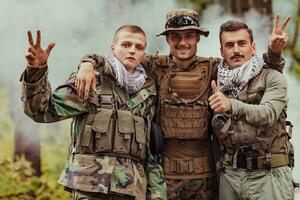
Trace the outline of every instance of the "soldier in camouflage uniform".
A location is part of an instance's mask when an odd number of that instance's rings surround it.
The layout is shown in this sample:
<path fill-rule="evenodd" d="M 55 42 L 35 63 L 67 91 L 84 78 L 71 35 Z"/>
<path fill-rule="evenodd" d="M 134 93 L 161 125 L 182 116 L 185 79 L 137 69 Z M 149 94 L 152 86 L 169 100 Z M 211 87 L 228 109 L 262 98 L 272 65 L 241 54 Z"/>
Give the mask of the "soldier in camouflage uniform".
<path fill-rule="evenodd" d="M 163 165 L 164 174 L 168 189 L 168 199 L 176 199 L 180 200 L 187 199 L 217 199 L 218 194 L 216 172 L 211 137 L 211 132 L 209 128 L 212 113 L 208 105 L 208 99 L 211 93 L 210 82 L 216 78 L 217 66 L 222 60 L 218 58 L 208 58 L 196 56 L 197 45 L 200 40 L 200 35 L 208 36 L 208 30 L 199 27 L 198 15 L 195 11 L 188 9 L 178 9 L 168 12 L 165 27 L 165 31 L 158 35 L 165 35 L 168 44 L 170 48 L 170 55 L 150 55 L 145 57 L 143 61 L 143 66 L 156 82 L 158 94 L 158 101 L 156 113 L 156 121 L 162 128 L 164 136 Z M 89 90 L 91 82 L 94 82 L 94 70 L 99 68 L 97 59 L 97 55 L 88 55 L 83 58 L 80 70 L 77 76 L 78 82 L 81 83 L 77 87 L 82 97 Z M 275 35 L 270 44 L 270 49 L 264 56 L 265 62 L 269 63 L 275 68 L 281 70 L 284 64 L 284 62 L 273 44 L 276 40 Z"/>
<path fill-rule="evenodd" d="M 55 43 L 50 44 L 46 50 L 41 48 L 41 32 L 37 31 L 37 41 L 34 45 L 31 32 L 27 32 L 30 46 L 26 57 L 28 64 L 26 69 L 22 76 L 22 99 L 25 113 L 36 122 L 47 123 L 73 118 L 71 129 L 72 142 L 69 157 L 59 181 L 60 184 L 73 191 L 73 199 L 136 199 L 141 200 L 146 199 L 147 190 L 149 199 L 166 199 L 166 185 L 164 181 L 160 156 L 151 154 L 149 147 L 149 137 L 152 119 L 155 109 L 156 90 L 153 80 L 147 77 L 144 70 L 140 65 L 146 46 L 146 35 L 140 27 L 131 25 L 121 26 L 116 32 L 111 47 L 111 53 L 105 57 L 98 57 L 102 69 L 97 72 L 96 88 L 85 101 L 77 95 L 74 82 L 74 74 L 70 76 L 69 80 L 52 92 L 47 76 L 48 72 L 47 59 Z"/>
<path fill-rule="evenodd" d="M 288 99 L 287 92 L 287 84 L 283 75 L 275 70 L 269 69 L 262 59 L 255 55 L 256 49 L 251 29 L 245 24 L 239 21 L 234 20 L 230 20 L 221 25 L 220 32 L 221 53 L 224 59 L 224 61 L 218 65 L 218 85 L 213 80 L 212 85 L 214 93 L 209 99 L 210 104 L 215 113 L 212 122 L 217 137 L 220 141 L 222 146 L 222 154 L 221 161 L 222 169 L 220 173 L 220 191 L 219 198 L 222 200 L 238 200 L 242 199 L 253 200 L 264 200 L 268 199 L 277 200 L 292 200 L 294 197 L 294 189 L 293 185 L 291 167 L 293 167 L 293 154 L 289 148 L 290 144 L 289 140 L 291 136 L 291 132 L 288 133 L 286 128 L 287 106 Z M 275 30 L 278 26 L 278 16 L 275 21 Z M 282 43 L 287 43 L 286 39 L 283 38 Z M 285 25 L 280 29 L 284 30 Z"/>

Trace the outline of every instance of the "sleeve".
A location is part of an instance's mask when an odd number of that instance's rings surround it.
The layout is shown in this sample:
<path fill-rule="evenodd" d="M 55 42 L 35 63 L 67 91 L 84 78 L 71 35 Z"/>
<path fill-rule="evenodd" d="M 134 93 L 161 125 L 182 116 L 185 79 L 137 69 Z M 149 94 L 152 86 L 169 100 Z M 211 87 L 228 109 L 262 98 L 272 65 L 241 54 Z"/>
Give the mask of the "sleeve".
<path fill-rule="evenodd" d="M 286 109 L 288 99 L 287 94 L 287 83 L 283 75 L 278 72 L 273 70 L 269 70 L 269 72 L 266 77 L 266 87 L 262 97 L 262 99 L 259 105 L 248 104 L 235 99 L 231 99 L 232 114 L 240 119 L 257 126 L 271 126 L 275 121 L 279 119 L 280 114 L 284 108 Z"/>
<path fill-rule="evenodd" d="M 93 64 L 95 70 L 96 70 L 100 67 L 102 67 L 104 63 L 104 59 L 101 55 L 95 54 L 89 54 L 85 55 L 81 60 L 80 63 L 89 62 Z M 78 67 L 79 70 L 80 66 L 80 64 Z"/>
<path fill-rule="evenodd" d="M 163 174 L 163 171 L 161 163 L 162 163 L 161 155 L 159 154 L 155 154 L 155 155 L 151 153 L 149 145 L 149 135 L 148 137 L 147 159 L 146 162 L 145 166 L 148 182 L 148 191 L 150 194 L 151 199 L 158 199 L 167 200 L 167 188 Z M 155 113 L 155 106 L 156 102 L 155 101 L 156 91 L 154 91 L 155 96 L 154 94 L 147 102 L 147 106 L 148 110 L 146 111 L 148 114 L 148 123 L 152 124 L 151 123 L 151 122 Z M 151 130 L 150 125 L 149 125 L 147 130 Z"/>
<path fill-rule="evenodd" d="M 163 175 L 163 170 L 161 165 L 162 159 L 161 160 L 161 155 L 153 155 L 149 150 L 147 161 L 147 166 L 146 166 L 148 181 L 148 188 L 150 193 L 151 199 L 158 199 L 167 200 L 167 188 Z"/>
<path fill-rule="evenodd" d="M 268 48 L 267 52 L 263 54 L 263 58 L 265 62 L 269 67 L 278 71 L 282 73 L 283 72 L 284 64 L 285 66 L 285 61 L 283 57 L 279 54 L 272 52 L 270 48 Z"/>
<path fill-rule="evenodd" d="M 218 70 L 218 66 L 222 61 L 222 59 L 220 58 L 214 57 L 213 60 L 211 68 L 212 66 L 212 80 L 216 80 L 215 81 L 217 80 Z"/>
<path fill-rule="evenodd" d="M 22 83 L 22 95 L 21 99 L 23 103 L 25 113 L 36 122 L 41 122 L 46 123 L 58 121 L 78 115 L 88 112 L 91 108 L 91 105 L 86 101 L 80 98 L 77 94 L 76 90 L 74 86 L 74 80 L 72 76 L 65 84 L 58 87 L 55 91 L 51 92 L 51 86 L 47 78 L 48 72 L 47 66 L 46 66 L 42 68 L 34 68 L 28 67 L 22 75 L 21 79 Z"/>
<path fill-rule="evenodd" d="M 155 67 L 154 63 L 156 58 L 157 58 L 157 55 L 155 54 L 153 55 L 145 55 L 142 61 L 142 63 L 141 63 L 147 74 L 150 74 L 148 75 L 153 76 L 155 71 L 154 67 Z"/>

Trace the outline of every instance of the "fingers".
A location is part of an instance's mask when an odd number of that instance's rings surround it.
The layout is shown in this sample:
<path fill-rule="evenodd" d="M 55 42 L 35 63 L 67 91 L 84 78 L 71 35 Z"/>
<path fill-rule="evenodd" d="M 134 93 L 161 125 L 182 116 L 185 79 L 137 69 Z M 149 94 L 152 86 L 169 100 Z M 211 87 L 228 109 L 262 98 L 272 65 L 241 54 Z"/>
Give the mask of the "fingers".
<path fill-rule="evenodd" d="M 212 101 L 210 103 L 211 108 L 214 112 L 219 113 L 224 112 L 225 110 L 225 108 L 223 104 L 222 103 L 220 98 L 217 98 Z"/>
<path fill-rule="evenodd" d="M 28 41 L 31 46 L 34 46 L 33 39 L 31 31 L 28 31 L 27 33 L 28 37 Z"/>
<path fill-rule="evenodd" d="M 39 48 L 41 47 L 41 33 L 39 29 L 37 32 L 36 46 Z"/>
<path fill-rule="evenodd" d="M 221 101 L 220 96 L 217 94 L 215 94 L 211 96 L 209 102 L 210 106 L 213 107 L 215 105 L 219 104 Z"/>
<path fill-rule="evenodd" d="M 286 33 L 281 34 L 283 35 L 276 35 L 273 37 L 272 38 L 270 43 L 270 47 L 273 52 L 275 52 L 280 53 L 284 47 L 288 44 L 288 37 Z"/>
<path fill-rule="evenodd" d="M 79 96 L 82 98 L 84 98 L 84 85 L 82 80 L 80 79 L 79 78 L 78 88 Z"/>
<path fill-rule="evenodd" d="M 75 83 L 75 87 L 78 92 L 79 90 L 79 86 L 78 88 L 79 82 L 79 80 L 76 74 Z"/>
<path fill-rule="evenodd" d="M 25 56 L 27 60 L 29 63 L 30 65 L 31 63 L 30 62 L 35 59 L 35 56 L 31 53 L 27 53 Z"/>
<path fill-rule="evenodd" d="M 84 92 L 83 96 L 84 94 L 84 99 L 87 99 L 89 95 L 89 92 L 92 80 L 91 79 L 87 79 L 85 83 L 84 84 Z"/>
<path fill-rule="evenodd" d="M 92 89 L 94 92 L 98 92 L 96 90 L 96 78 L 94 77 L 92 81 Z"/>
<path fill-rule="evenodd" d="M 283 22 L 281 28 L 282 32 L 286 27 L 291 18 L 291 16 L 287 16 Z"/>
<path fill-rule="evenodd" d="M 275 32 L 278 27 L 279 15 L 279 13 L 276 13 L 275 19 L 274 22 L 273 32 Z"/>
<path fill-rule="evenodd" d="M 49 56 L 50 55 L 51 51 L 55 45 L 55 43 L 51 42 L 48 46 L 46 50 L 46 52 Z"/>
<path fill-rule="evenodd" d="M 31 46 L 28 48 L 28 52 L 33 53 L 31 54 L 36 55 L 36 53 L 35 49 Z"/>

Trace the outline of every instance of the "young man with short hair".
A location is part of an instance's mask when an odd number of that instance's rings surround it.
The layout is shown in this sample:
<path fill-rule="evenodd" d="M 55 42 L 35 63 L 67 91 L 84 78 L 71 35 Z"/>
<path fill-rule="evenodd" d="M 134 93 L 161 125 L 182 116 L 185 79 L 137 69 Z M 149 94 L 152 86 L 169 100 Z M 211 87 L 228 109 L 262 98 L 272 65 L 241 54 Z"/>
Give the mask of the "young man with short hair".
<path fill-rule="evenodd" d="M 255 55 L 256 49 L 251 30 L 247 25 L 240 21 L 230 20 L 221 25 L 220 30 L 221 53 L 224 60 L 218 66 L 217 86 L 213 80 L 212 85 L 214 94 L 209 98 L 210 106 L 215 113 L 212 122 L 216 135 L 222 146 L 222 151 L 220 177 L 219 196 L 220 200 L 240 200 L 238 199 L 261 200 L 269 199 L 276 200 L 292 200 L 294 197 L 294 191 L 291 167 L 293 167 L 292 156 L 290 153 L 289 144 L 290 135 L 286 131 L 286 116 L 288 99 L 287 92 L 287 84 L 283 75 L 277 71 L 270 69 L 262 59 Z"/>
<path fill-rule="evenodd" d="M 213 200 L 217 199 L 218 191 L 215 162 L 213 157 L 212 136 L 210 125 L 212 113 L 209 108 L 208 99 L 211 94 L 210 81 L 216 78 L 217 67 L 222 59 L 200 57 L 196 55 L 197 49 L 197 45 L 200 40 L 200 36 L 208 36 L 209 32 L 205 29 L 200 27 L 198 19 L 198 13 L 189 9 L 178 9 L 168 12 L 165 25 L 165 30 L 159 34 L 165 36 L 170 49 L 170 55 L 154 55 L 146 56 L 143 61 L 143 65 L 148 74 L 152 76 L 156 83 L 158 94 L 158 101 L 156 111 L 156 122 L 162 127 L 164 140 L 163 159 L 163 168 L 168 190 L 168 199 L 173 200 L 193 199 L 198 200 L 206 199 Z M 94 76 L 94 70 L 99 68 L 96 55 L 89 55 L 83 58 L 80 70 L 77 76 L 77 89 L 81 94 L 90 89 L 90 83 Z M 282 69 L 284 63 L 280 55 L 282 44 L 276 44 L 280 34 L 274 33 L 270 43 L 271 50 L 265 56 L 266 62 L 273 64 L 273 68 Z M 286 19 L 284 25 L 289 21 Z M 273 52 L 277 52 L 275 56 Z"/>
<path fill-rule="evenodd" d="M 30 47 L 26 56 L 28 65 L 22 76 L 23 93 L 22 98 L 25 113 L 36 122 L 47 123 L 73 118 L 71 132 L 72 140 L 69 157 L 59 182 L 73 192 L 73 199 L 101 200 L 116 199 L 146 199 L 147 191 L 149 199 L 166 199 L 166 187 L 161 166 L 160 155 L 152 155 L 149 149 L 149 136 L 151 128 L 151 123 L 155 109 L 156 90 L 153 80 L 147 76 L 140 64 L 143 58 L 147 42 L 146 34 L 140 27 L 132 25 L 121 26 L 116 32 L 111 47 L 111 52 L 105 57 L 99 56 L 98 60 L 102 70 L 97 71 L 95 90 L 84 100 L 78 96 L 75 87 L 75 77 L 73 73 L 68 81 L 52 92 L 47 76 L 48 72 L 47 59 L 55 43 L 51 43 L 46 50 L 41 48 L 41 32 L 37 31 L 37 41 L 34 45 L 31 32 L 28 33 Z"/>

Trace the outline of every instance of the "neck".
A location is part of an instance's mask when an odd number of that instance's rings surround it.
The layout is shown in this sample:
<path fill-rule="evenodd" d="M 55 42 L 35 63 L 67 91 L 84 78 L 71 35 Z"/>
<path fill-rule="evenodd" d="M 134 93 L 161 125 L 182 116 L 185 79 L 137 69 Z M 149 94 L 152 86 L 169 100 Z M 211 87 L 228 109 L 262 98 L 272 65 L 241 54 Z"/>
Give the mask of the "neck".
<path fill-rule="evenodd" d="M 125 66 L 126 71 L 130 73 L 131 74 L 133 74 L 135 72 L 135 68 L 126 68 Z"/>
<path fill-rule="evenodd" d="M 196 57 L 194 56 L 188 59 L 183 60 L 181 59 L 175 58 L 177 57 L 172 56 L 172 60 L 174 63 L 178 68 L 185 69 L 190 66 L 190 64 L 194 62 Z"/>

